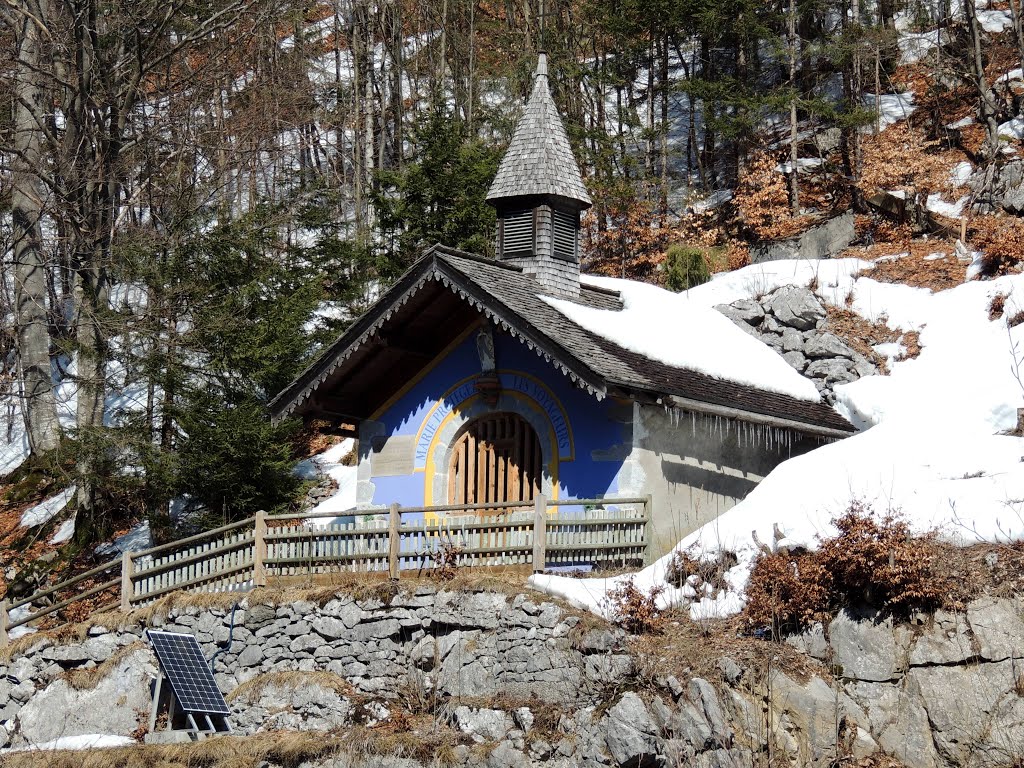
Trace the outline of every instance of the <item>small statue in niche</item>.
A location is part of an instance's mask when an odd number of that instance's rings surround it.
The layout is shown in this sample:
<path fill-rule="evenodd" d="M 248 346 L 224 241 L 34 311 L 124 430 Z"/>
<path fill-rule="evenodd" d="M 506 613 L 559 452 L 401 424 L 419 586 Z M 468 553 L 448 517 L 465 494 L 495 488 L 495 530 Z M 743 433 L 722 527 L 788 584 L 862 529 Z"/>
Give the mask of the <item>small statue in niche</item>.
<path fill-rule="evenodd" d="M 493 406 L 497 403 L 501 388 L 500 381 L 496 373 L 496 357 L 494 340 L 491 326 L 484 326 L 478 333 L 476 339 L 477 351 L 481 368 L 481 373 L 475 381 L 475 387 L 481 394 L 486 403 Z"/>
<path fill-rule="evenodd" d="M 491 328 L 489 326 L 485 326 L 478 332 L 476 340 L 477 351 L 480 363 L 482 373 L 493 373 L 496 368 L 496 360 L 494 340 Z"/>

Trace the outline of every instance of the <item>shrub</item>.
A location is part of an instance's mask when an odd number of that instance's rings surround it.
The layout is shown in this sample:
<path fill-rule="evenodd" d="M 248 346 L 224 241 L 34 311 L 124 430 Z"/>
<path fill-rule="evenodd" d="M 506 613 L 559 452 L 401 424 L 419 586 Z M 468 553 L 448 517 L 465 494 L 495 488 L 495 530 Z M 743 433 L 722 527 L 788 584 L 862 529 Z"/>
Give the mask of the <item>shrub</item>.
<path fill-rule="evenodd" d="M 821 542 L 817 552 L 764 553 L 757 560 L 747 585 L 746 619 L 751 626 L 770 626 L 775 633 L 803 628 L 815 621 L 823 621 L 844 605 L 866 606 L 902 617 L 915 610 L 931 610 L 940 606 L 949 591 L 949 584 L 934 568 L 935 544 L 933 535 L 912 536 L 908 524 L 892 513 L 877 519 L 867 507 L 858 502 L 851 505 L 846 513 L 833 521 L 840 534 Z"/>
<path fill-rule="evenodd" d="M 666 272 L 665 283 L 667 288 L 677 292 L 685 290 L 707 282 L 711 276 L 707 258 L 703 249 L 680 245 L 669 246 L 666 254 L 665 265 Z"/>
<path fill-rule="evenodd" d="M 655 631 L 660 627 L 661 619 L 660 610 L 655 603 L 664 590 L 663 586 L 655 586 L 647 593 L 642 592 L 635 584 L 633 579 L 629 579 L 620 586 L 609 591 L 604 599 L 605 607 L 610 618 L 613 622 L 631 634 L 637 635 Z"/>

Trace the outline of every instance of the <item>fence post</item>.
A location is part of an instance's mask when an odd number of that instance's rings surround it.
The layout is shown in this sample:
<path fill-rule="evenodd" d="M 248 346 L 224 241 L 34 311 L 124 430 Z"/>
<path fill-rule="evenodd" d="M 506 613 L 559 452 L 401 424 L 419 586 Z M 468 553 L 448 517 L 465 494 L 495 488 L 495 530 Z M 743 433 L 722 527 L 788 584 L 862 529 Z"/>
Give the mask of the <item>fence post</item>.
<path fill-rule="evenodd" d="M 5 598 L 0 603 L 0 647 L 5 647 L 8 642 L 8 630 L 7 628 L 9 620 L 9 601 Z"/>
<path fill-rule="evenodd" d="M 399 579 L 400 573 L 400 564 L 399 560 L 401 539 L 400 538 L 400 524 L 401 518 L 400 507 L 398 503 L 392 503 L 390 506 L 389 519 L 389 532 L 388 536 L 389 550 L 388 559 L 389 575 L 391 579 L 395 580 Z"/>
<path fill-rule="evenodd" d="M 131 610 L 134 593 L 134 583 L 132 579 L 134 571 L 134 563 L 131 551 L 125 551 L 122 555 L 121 571 L 120 602 L 120 606 L 121 610 L 126 612 Z"/>
<path fill-rule="evenodd" d="M 644 526 L 644 537 L 645 543 L 644 562 L 644 566 L 650 565 L 653 561 L 654 544 L 653 539 L 653 508 L 652 497 L 649 493 L 645 498 L 643 508 L 645 521 Z"/>
<path fill-rule="evenodd" d="M 538 494 L 535 499 L 535 507 L 533 537 L 533 551 L 532 564 L 534 573 L 544 572 L 546 562 L 546 541 L 547 519 L 547 498 L 542 494 Z"/>
<path fill-rule="evenodd" d="M 265 561 L 267 553 L 267 544 L 266 540 L 267 524 L 265 517 L 265 511 L 261 509 L 256 512 L 254 526 L 253 555 L 253 581 L 254 587 L 265 587 L 267 582 Z"/>

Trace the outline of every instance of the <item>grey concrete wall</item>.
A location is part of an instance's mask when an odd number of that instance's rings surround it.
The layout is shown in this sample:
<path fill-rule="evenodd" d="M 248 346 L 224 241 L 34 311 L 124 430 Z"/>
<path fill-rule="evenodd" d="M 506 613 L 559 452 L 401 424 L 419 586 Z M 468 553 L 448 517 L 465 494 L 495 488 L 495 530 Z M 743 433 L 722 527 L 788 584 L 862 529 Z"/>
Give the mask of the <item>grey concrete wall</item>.
<path fill-rule="evenodd" d="M 773 468 L 783 461 L 819 446 L 819 442 L 801 438 L 793 433 L 761 428 L 739 422 L 653 406 L 633 404 L 632 450 L 623 463 L 619 484 L 621 493 L 651 493 L 653 502 L 654 556 L 661 556 L 686 535 L 719 516 L 746 497 Z"/>

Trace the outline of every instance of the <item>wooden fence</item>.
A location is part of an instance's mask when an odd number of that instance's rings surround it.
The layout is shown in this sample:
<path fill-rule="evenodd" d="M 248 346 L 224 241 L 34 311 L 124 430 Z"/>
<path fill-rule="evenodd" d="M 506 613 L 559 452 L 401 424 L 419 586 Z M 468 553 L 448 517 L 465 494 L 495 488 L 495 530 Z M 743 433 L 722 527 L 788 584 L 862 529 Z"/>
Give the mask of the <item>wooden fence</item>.
<path fill-rule="evenodd" d="M 16 601 L 0 600 L 0 645 L 6 644 L 9 631 L 61 610 L 77 601 L 107 592 L 123 611 L 144 605 L 174 591 L 242 591 L 291 577 L 346 571 L 379 572 L 398 580 L 403 573 L 436 569 L 508 566 L 531 567 L 535 573 L 549 568 L 612 567 L 649 563 L 651 497 L 550 500 L 541 495 L 531 502 L 415 507 L 391 507 L 335 513 L 274 515 L 258 512 L 255 516 L 158 547 L 122 555 L 73 578 Z M 352 519 L 317 527 L 316 519 Z M 43 599 L 51 604 L 32 608 Z"/>

